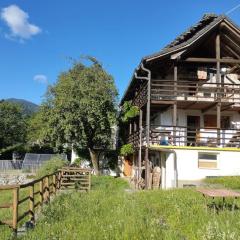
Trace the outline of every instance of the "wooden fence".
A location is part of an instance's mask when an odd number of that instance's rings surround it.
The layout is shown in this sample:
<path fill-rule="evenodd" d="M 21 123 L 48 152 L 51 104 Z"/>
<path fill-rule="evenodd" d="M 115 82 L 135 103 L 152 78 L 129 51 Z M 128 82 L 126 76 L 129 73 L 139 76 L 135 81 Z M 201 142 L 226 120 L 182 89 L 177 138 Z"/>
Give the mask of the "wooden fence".
<path fill-rule="evenodd" d="M 7 220 L 0 220 L 0 225 L 6 225 L 12 228 L 13 232 L 17 233 L 18 226 L 21 221 L 27 217 L 29 217 L 29 220 L 33 225 L 35 221 L 35 213 L 38 208 L 42 208 L 44 204 L 50 203 L 50 197 L 56 194 L 57 191 L 63 188 L 66 189 L 72 188 L 74 186 L 77 190 L 81 190 L 90 191 L 91 181 L 91 170 L 87 169 L 74 168 L 70 167 L 65 167 L 53 173 L 40 178 L 25 184 L 17 185 L 10 185 L 0 186 L 0 191 L 12 191 L 12 201 L 7 203 L 1 204 L 0 209 L 11 209 L 12 218 Z M 26 211 L 20 213 L 19 209 L 20 205 L 24 204 L 28 204 Z M 21 198 L 19 193 L 23 193 L 24 196 Z"/>

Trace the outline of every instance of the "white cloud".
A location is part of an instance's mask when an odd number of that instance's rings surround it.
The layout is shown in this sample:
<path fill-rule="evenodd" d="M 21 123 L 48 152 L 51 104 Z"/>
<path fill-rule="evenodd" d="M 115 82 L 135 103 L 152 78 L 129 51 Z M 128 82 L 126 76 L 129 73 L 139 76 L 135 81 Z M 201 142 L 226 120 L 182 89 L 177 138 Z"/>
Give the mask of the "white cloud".
<path fill-rule="evenodd" d="M 2 8 L 1 13 L 1 19 L 6 23 L 10 30 L 10 33 L 4 35 L 9 39 L 18 38 L 23 41 L 24 40 L 28 39 L 35 35 L 40 33 L 41 29 L 37 26 L 33 24 L 29 23 L 28 18 L 29 20 L 29 15 L 21 9 L 16 5 L 11 5 L 5 8 Z"/>
<path fill-rule="evenodd" d="M 38 74 L 34 76 L 33 79 L 35 81 L 42 84 L 48 84 L 48 81 L 47 76 L 46 76 L 42 74 Z"/>

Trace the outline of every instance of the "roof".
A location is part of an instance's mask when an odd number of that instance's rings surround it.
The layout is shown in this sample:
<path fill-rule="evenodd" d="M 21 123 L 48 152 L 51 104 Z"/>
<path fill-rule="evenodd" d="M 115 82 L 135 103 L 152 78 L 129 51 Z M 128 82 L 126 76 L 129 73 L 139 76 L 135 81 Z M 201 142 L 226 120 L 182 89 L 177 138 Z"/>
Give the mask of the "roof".
<path fill-rule="evenodd" d="M 191 45 L 196 41 L 199 39 L 209 31 L 219 24 L 224 20 L 226 20 L 235 27 L 239 29 L 239 27 L 235 24 L 225 15 L 218 15 L 210 13 L 211 14 L 204 14 L 200 21 L 175 38 L 172 42 L 163 48 L 163 49 L 156 53 L 143 57 L 140 64 L 139 63 L 139 67 L 142 62 L 149 62 L 153 60 L 170 54 L 176 52 L 180 52 L 180 51 L 185 49 Z M 121 100 L 121 104 L 122 104 L 127 94 L 128 90 L 131 86 L 134 79 L 134 73 L 133 76 Z M 134 72 L 138 71 L 138 68 L 134 71 Z"/>
<path fill-rule="evenodd" d="M 196 40 L 202 35 L 204 34 L 222 21 L 222 20 L 227 18 L 227 16 L 223 15 L 209 14 L 205 14 L 198 23 L 197 23 L 178 36 L 171 43 L 166 46 L 160 51 L 156 53 L 147 56 L 142 59 L 146 60 L 151 59 L 157 57 L 161 56 L 159 55 L 164 55 L 173 51 L 175 51 L 181 48 L 190 44 Z"/>

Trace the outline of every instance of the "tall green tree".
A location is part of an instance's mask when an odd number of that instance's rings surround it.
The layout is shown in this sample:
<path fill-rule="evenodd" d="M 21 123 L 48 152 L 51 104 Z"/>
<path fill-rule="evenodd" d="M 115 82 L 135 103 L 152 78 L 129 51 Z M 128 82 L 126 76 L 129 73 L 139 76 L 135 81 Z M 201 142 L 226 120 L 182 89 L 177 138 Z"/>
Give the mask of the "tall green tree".
<path fill-rule="evenodd" d="M 23 143 L 25 142 L 26 134 L 26 121 L 24 117 L 23 112 L 21 108 L 18 104 L 16 104 L 4 101 L 0 101 L 0 149 L 3 148 L 19 143 Z"/>
<path fill-rule="evenodd" d="M 99 150 L 109 147 L 111 140 L 111 128 L 115 123 L 116 118 L 117 92 L 112 76 L 107 73 L 96 59 L 90 57 L 89 59 L 91 64 L 85 64 L 82 62 L 75 62 L 70 70 L 61 74 L 60 75 L 57 82 L 54 86 L 50 87 L 47 95 L 41 115 L 47 118 L 48 127 L 45 126 L 45 137 L 57 147 L 68 144 L 76 148 L 88 149 L 94 169 L 97 175 L 99 173 L 98 160 L 97 158 Z"/>

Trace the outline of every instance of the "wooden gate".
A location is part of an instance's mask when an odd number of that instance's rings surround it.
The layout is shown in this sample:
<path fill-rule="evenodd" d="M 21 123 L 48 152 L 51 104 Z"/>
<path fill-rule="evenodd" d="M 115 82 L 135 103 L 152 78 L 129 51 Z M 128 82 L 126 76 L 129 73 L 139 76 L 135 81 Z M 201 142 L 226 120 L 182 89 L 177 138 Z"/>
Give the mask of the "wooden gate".
<path fill-rule="evenodd" d="M 61 189 L 74 189 L 82 191 L 90 191 L 91 183 L 91 170 L 87 169 L 83 169 L 74 167 L 65 167 L 61 169 L 61 185 L 60 183 Z"/>

